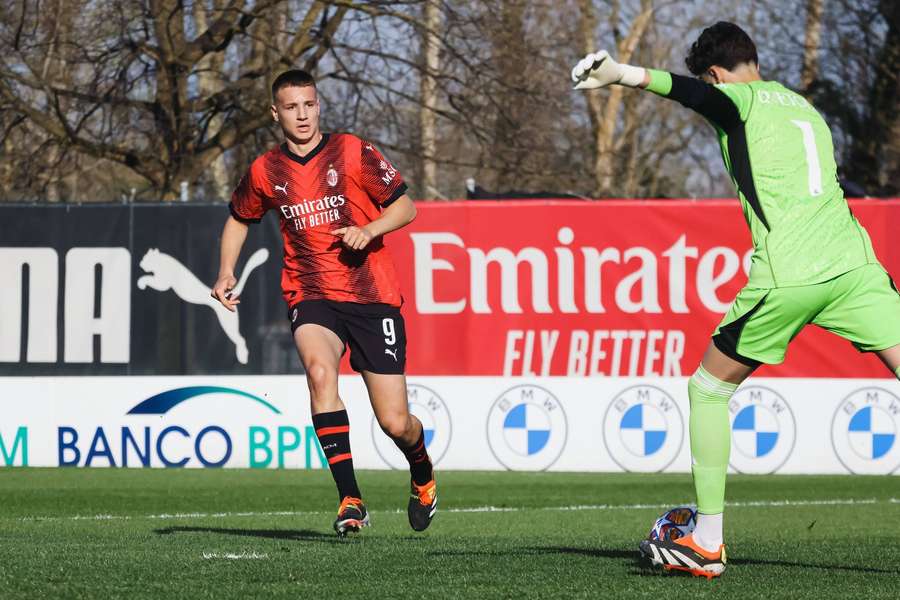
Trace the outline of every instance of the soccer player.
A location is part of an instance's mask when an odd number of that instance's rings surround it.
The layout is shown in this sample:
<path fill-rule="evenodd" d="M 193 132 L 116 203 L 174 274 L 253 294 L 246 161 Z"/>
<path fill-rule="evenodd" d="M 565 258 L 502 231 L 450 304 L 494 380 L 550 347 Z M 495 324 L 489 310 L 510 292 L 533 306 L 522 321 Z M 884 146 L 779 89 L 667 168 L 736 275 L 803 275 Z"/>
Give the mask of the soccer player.
<path fill-rule="evenodd" d="M 723 533 L 724 491 L 731 441 L 728 402 L 735 389 L 761 364 L 781 364 L 788 344 L 806 324 L 816 324 L 852 342 L 860 351 L 873 352 L 900 378 L 900 293 L 876 258 L 868 234 L 851 213 L 837 179 L 831 133 L 825 121 L 806 99 L 776 82 L 760 79 L 756 46 L 739 26 L 722 21 L 704 30 L 691 47 L 685 63 L 696 79 L 615 62 L 604 50 L 584 57 L 571 72 L 576 89 L 594 89 L 616 84 L 643 89 L 678 102 L 705 117 L 716 130 L 726 168 L 738 193 L 754 246 L 748 280 L 713 335 L 699 367 L 689 381 L 692 470 L 699 515 L 694 534 L 674 541 L 643 541 L 640 552 L 656 565 L 710 577 L 723 573 L 726 561 Z"/>
<path fill-rule="evenodd" d="M 401 175 L 373 145 L 350 134 L 320 132 L 320 108 L 315 79 L 306 71 L 290 70 L 280 74 L 272 84 L 271 116 L 280 126 L 286 141 L 255 159 L 234 192 L 221 238 L 220 272 L 211 294 L 231 311 L 241 301 L 230 293 L 236 284 L 234 269 L 250 223 L 257 223 L 270 208 L 276 212 L 283 238 L 284 254 L 282 289 L 297 351 L 306 372 L 310 396 L 312 420 L 338 490 L 339 507 L 334 529 L 342 536 L 368 525 L 370 520 L 355 477 L 350 444 L 348 415 L 338 392 L 339 362 L 349 345 L 351 367 L 363 376 L 374 413 L 382 429 L 395 443 L 409 461 L 412 493 L 407 508 L 411 527 L 418 532 L 428 528 L 437 508 L 436 486 L 421 422 L 409 412 L 405 379 L 406 339 L 397 274 L 382 236 L 409 224 L 417 214 Z"/>

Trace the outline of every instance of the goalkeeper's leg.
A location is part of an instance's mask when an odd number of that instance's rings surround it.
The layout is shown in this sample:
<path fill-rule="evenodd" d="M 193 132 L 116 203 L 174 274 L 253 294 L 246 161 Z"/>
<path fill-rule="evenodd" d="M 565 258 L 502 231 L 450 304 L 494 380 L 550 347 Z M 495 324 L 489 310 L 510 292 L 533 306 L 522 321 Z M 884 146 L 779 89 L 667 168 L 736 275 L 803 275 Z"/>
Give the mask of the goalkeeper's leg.
<path fill-rule="evenodd" d="M 722 544 L 722 521 L 726 473 L 729 461 L 731 438 L 728 403 L 736 388 L 761 364 L 778 364 L 782 362 L 788 344 L 818 310 L 824 293 L 821 286 L 807 286 L 798 288 L 774 289 L 743 288 L 714 334 L 701 363 L 689 383 L 690 411 L 689 426 L 693 476 L 698 506 L 698 522 L 692 539 L 703 551 L 716 552 Z"/>
<path fill-rule="evenodd" d="M 675 540 L 643 540 L 640 545 L 641 553 L 654 564 L 669 570 L 686 571 L 698 576 L 715 577 L 725 571 L 726 559 L 723 538 L 724 493 L 731 441 L 730 421 L 728 402 L 739 384 L 756 368 L 732 359 L 711 343 L 700 365 L 689 381 L 688 388 L 690 403 L 689 429 L 692 458 L 692 470 L 698 506 L 697 524 L 692 534 Z"/>
<path fill-rule="evenodd" d="M 728 402 L 739 384 L 751 374 L 755 367 L 741 363 L 727 356 L 711 342 L 701 364 L 690 380 L 688 386 L 690 405 L 689 427 L 693 477 L 698 507 L 697 527 L 693 535 L 695 543 L 707 551 L 716 552 L 723 543 L 723 522 L 725 483 L 731 444 L 730 417 L 728 410 Z"/>

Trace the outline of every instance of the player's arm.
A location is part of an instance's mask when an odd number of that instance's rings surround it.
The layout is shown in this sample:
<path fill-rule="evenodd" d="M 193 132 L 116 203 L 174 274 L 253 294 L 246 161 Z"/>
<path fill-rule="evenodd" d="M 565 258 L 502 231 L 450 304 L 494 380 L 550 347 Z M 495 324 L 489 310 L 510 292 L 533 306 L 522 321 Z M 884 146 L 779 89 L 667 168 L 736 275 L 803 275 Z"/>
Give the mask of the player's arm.
<path fill-rule="evenodd" d="M 332 232 L 341 237 L 344 245 L 352 250 L 362 250 L 374 239 L 401 228 L 409 224 L 415 219 L 417 212 L 414 204 L 407 194 L 403 194 L 384 209 L 380 217 L 361 227 L 351 226 L 338 229 Z"/>
<path fill-rule="evenodd" d="M 235 306 L 240 303 L 239 299 L 231 294 L 231 290 L 235 287 L 237 281 L 234 275 L 234 271 L 239 255 L 248 233 L 248 225 L 233 216 L 229 216 L 223 228 L 220 247 L 220 266 L 217 279 L 210 294 L 218 300 L 229 310 L 234 312 Z"/>
<path fill-rule="evenodd" d="M 220 267 L 216 282 L 211 291 L 211 295 L 219 301 L 230 311 L 235 312 L 235 306 L 241 302 L 232 292 L 237 282 L 234 272 L 237 261 L 248 234 L 249 224 L 259 222 L 267 209 L 265 203 L 266 191 L 261 180 L 257 159 L 240 181 L 232 196 L 229 208 L 231 214 L 226 221 L 223 228 L 220 246 Z"/>
<path fill-rule="evenodd" d="M 571 75 L 577 89 L 595 89 L 617 84 L 647 90 L 659 95 L 676 101 L 700 114 L 716 126 L 726 132 L 742 123 L 739 108 L 730 97 L 716 87 L 698 79 L 669 73 L 665 71 L 650 69 L 617 63 L 605 50 L 595 53 L 589 54 L 574 67 Z"/>

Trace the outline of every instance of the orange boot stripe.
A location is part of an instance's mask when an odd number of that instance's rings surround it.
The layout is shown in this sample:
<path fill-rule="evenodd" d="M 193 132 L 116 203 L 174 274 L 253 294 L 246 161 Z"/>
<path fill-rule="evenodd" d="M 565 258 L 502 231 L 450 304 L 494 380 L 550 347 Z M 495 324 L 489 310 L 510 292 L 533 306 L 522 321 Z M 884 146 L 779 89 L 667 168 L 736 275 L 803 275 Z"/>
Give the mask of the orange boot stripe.
<path fill-rule="evenodd" d="M 721 558 L 721 546 L 718 552 L 710 552 L 702 548 L 694 542 L 692 534 L 681 538 L 675 541 L 676 544 L 682 545 L 692 549 L 702 556 L 710 560 L 717 560 Z"/>

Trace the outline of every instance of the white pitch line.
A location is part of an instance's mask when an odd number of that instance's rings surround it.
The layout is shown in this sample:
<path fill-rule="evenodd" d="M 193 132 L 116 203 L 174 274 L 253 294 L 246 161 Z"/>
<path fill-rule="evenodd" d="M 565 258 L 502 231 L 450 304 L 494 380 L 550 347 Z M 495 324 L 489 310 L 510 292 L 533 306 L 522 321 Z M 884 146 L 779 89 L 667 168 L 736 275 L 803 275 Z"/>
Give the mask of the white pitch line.
<path fill-rule="evenodd" d="M 621 510 L 666 509 L 678 506 L 686 506 L 691 504 L 689 501 L 680 503 L 613 505 L 602 504 L 547 507 L 494 507 L 490 506 L 461 509 L 452 509 L 444 512 L 514 512 L 532 510 L 557 511 Z M 868 505 L 880 503 L 877 499 L 828 499 L 824 500 L 792 500 L 770 501 L 744 501 L 728 502 L 725 507 L 773 507 L 796 506 L 841 505 Z"/>
<path fill-rule="evenodd" d="M 238 554 L 232 553 L 221 554 L 202 552 L 202 558 L 207 560 L 216 559 L 238 560 L 247 559 L 267 559 L 269 554 L 261 554 L 254 552 L 247 553 L 247 552 Z"/>
<path fill-rule="evenodd" d="M 105 514 L 68 516 L 0 518 L 0 520 L 31 521 L 98 521 L 121 520 L 173 520 L 211 518 L 268 517 L 279 516 L 310 516 L 332 514 L 332 511 L 272 511 L 268 512 L 167 513 L 146 515 L 113 515 Z M 666 509 L 690 504 L 688 501 L 662 504 L 635 504 L 621 505 L 603 504 L 537 507 L 508 507 L 486 506 L 452 508 L 439 511 L 445 513 L 479 513 L 545 511 L 584 511 Z M 824 499 L 802 500 L 770 500 L 729 502 L 726 506 L 731 508 L 754 507 L 785 507 L 851 505 L 872 505 L 882 503 L 900 503 L 900 499 L 891 498 L 884 502 L 870 497 L 869 499 Z M 378 512 L 399 514 L 406 512 L 398 509 Z"/>
<path fill-rule="evenodd" d="M 879 503 L 878 499 L 870 498 L 871 499 L 817 500 L 804 500 L 764 501 L 750 501 L 726 503 L 726 506 L 749 507 L 754 507 L 761 506 L 768 507 L 791 506 L 839 505 L 870 505 Z"/>

